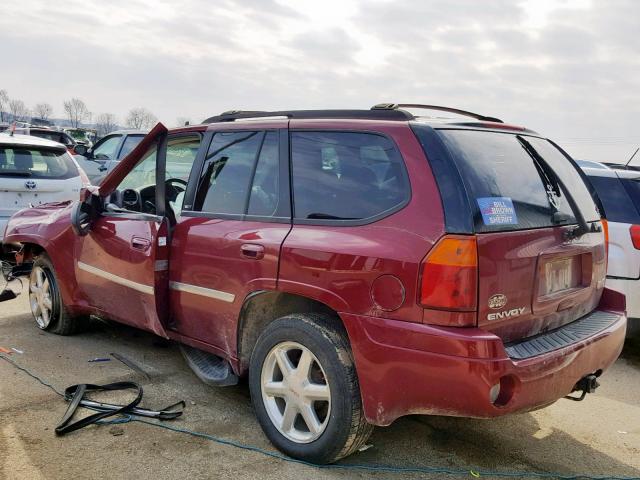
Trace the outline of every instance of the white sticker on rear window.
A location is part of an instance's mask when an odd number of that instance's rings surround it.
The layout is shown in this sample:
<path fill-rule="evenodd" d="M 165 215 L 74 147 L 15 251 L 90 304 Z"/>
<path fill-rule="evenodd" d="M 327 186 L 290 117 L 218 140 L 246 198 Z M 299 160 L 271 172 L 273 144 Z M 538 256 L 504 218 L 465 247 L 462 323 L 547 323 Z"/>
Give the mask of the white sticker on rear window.
<path fill-rule="evenodd" d="M 511 198 L 507 197 L 485 197 L 481 198 L 476 198 L 482 215 L 483 221 L 485 225 L 514 225 L 518 223 L 517 216 Z"/>

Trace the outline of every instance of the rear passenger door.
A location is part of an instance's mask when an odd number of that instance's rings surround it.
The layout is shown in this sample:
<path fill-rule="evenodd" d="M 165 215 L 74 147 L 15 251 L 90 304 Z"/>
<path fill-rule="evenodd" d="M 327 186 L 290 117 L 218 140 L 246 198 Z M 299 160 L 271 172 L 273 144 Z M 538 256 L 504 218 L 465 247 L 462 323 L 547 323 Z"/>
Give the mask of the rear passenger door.
<path fill-rule="evenodd" d="M 220 355 L 236 355 L 237 321 L 245 297 L 256 290 L 276 290 L 280 248 L 291 227 L 291 219 L 288 170 L 288 143 L 286 121 L 265 128 L 254 127 L 244 130 L 209 132 L 205 140 L 209 145 L 206 154 L 194 168 L 190 178 L 182 212 L 178 217 L 173 235 L 170 268 L 170 298 L 174 322 L 171 327 L 184 337 L 217 349 Z"/>

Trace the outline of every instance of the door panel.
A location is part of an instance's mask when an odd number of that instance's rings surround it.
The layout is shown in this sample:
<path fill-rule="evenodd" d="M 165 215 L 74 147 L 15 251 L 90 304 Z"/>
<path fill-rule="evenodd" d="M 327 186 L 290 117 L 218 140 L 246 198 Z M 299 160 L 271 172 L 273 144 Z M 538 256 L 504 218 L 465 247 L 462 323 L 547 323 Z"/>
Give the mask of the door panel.
<path fill-rule="evenodd" d="M 101 217 L 93 224 L 91 232 L 80 240 L 76 273 L 79 285 L 91 305 L 111 318 L 155 333 L 167 337 L 163 324 L 167 319 L 159 317 L 158 312 L 164 315 L 167 311 L 166 306 L 157 302 L 166 302 L 166 291 L 161 290 L 167 282 L 167 246 L 158 246 L 157 238 L 166 238 L 166 224 L 161 222 L 134 220 L 123 218 Z"/>
<path fill-rule="evenodd" d="M 236 354 L 237 320 L 245 297 L 253 291 L 263 289 L 275 290 L 277 278 L 280 247 L 290 229 L 290 224 L 205 218 L 181 217 L 173 233 L 170 273 L 170 301 L 174 317 L 172 327 L 181 334 L 217 347 L 232 357 Z"/>
<path fill-rule="evenodd" d="M 167 337 L 164 327 L 168 313 L 168 221 L 165 217 L 134 212 L 122 211 L 118 213 L 105 212 L 92 222 L 90 232 L 84 236 L 77 237 L 75 257 L 77 261 L 75 268 L 79 289 L 88 302 L 89 306 L 108 317 Z M 163 159 L 167 130 L 160 122 L 151 131 L 105 180 L 99 188 L 103 201 L 135 171 L 137 165 L 142 159 L 151 157 Z M 161 198 L 159 213 L 163 214 L 165 198 Z M 156 206 L 158 198 L 163 196 L 156 193 Z M 165 192 L 160 184 L 160 192 Z"/>

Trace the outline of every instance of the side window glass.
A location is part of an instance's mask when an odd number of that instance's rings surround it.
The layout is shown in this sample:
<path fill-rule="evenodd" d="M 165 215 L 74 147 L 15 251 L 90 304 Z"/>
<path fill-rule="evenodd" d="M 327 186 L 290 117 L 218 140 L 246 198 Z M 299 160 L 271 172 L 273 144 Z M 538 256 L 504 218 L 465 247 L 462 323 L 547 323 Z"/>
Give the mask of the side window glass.
<path fill-rule="evenodd" d="M 248 215 L 270 216 L 274 214 L 278 205 L 279 193 L 279 152 L 278 137 L 276 132 L 271 131 L 266 134 L 259 156 L 252 184 L 248 209 Z"/>
<path fill-rule="evenodd" d="M 342 132 L 292 132 L 291 138 L 292 165 L 295 219 L 353 220 L 366 219 L 383 213 L 399 206 L 407 200 L 409 193 L 409 183 L 401 156 L 393 142 L 385 137 L 378 134 Z"/>
<path fill-rule="evenodd" d="M 249 187 L 254 166 L 263 137 L 263 132 L 219 132 L 215 134 L 209 148 L 197 189 L 193 210 L 211 213 L 244 214 L 248 196 Z"/>
<path fill-rule="evenodd" d="M 155 146 L 150 150 L 149 150 L 130 172 L 127 174 L 118 187 L 119 190 L 132 189 L 139 190 L 145 187 L 157 184 L 156 183 L 156 169 L 157 147 Z"/>
<path fill-rule="evenodd" d="M 617 177 L 612 177 L 598 176 L 594 175 L 588 177 L 596 191 L 605 211 L 603 214 L 610 222 L 630 223 L 634 224 L 640 221 L 638 213 L 628 195 L 629 191 Z"/>
<path fill-rule="evenodd" d="M 166 161 L 166 196 L 169 203 L 174 212 L 181 212 L 186 188 L 193 163 L 197 155 L 201 141 L 200 135 L 195 136 L 181 136 L 169 139 L 167 146 Z"/>
<path fill-rule="evenodd" d="M 125 139 L 119 155 L 119 159 L 121 159 L 128 155 L 140 142 L 144 137 L 144 135 L 128 135 Z"/>
<path fill-rule="evenodd" d="M 116 155 L 116 149 L 120 141 L 121 137 L 120 135 L 116 135 L 107 138 L 98 145 L 93 149 L 93 157 L 97 159 L 102 159 L 106 160 L 110 159 L 114 159 Z"/>

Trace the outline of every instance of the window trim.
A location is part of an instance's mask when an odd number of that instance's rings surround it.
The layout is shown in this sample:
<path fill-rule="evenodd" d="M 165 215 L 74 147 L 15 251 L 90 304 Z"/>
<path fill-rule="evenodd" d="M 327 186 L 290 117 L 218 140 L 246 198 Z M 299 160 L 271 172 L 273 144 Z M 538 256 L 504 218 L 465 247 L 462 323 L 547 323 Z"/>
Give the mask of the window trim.
<path fill-rule="evenodd" d="M 179 215 L 183 217 L 262 222 L 290 224 L 292 215 L 290 187 L 289 158 L 289 137 L 287 128 L 252 128 L 248 125 L 244 125 L 242 129 L 209 130 L 205 133 L 198 156 L 195 161 L 189 179 L 182 210 Z M 279 198 L 278 206 L 274 215 L 268 216 L 197 211 L 193 209 L 194 203 L 199 181 L 206 161 L 206 157 L 214 137 L 218 133 L 232 133 L 255 132 L 264 134 L 252 168 L 251 187 L 264 141 L 268 132 L 276 132 L 278 139 L 278 164 L 279 186 L 278 190 Z M 249 203 L 251 189 L 249 187 L 245 201 L 245 211 L 247 211 Z"/>
<path fill-rule="evenodd" d="M 346 227 L 353 226 L 361 226 L 371 224 L 390 216 L 405 208 L 412 201 L 412 193 L 411 180 L 407 168 L 405 159 L 399 146 L 391 136 L 383 132 L 367 129 L 337 129 L 315 128 L 311 127 L 305 128 L 301 127 L 289 130 L 289 144 L 292 145 L 291 137 L 292 133 L 305 132 L 330 133 L 350 133 L 374 135 L 382 137 L 388 140 L 395 148 L 401 160 L 402 171 L 408 190 L 404 200 L 397 205 L 372 216 L 366 218 L 354 220 L 354 219 L 343 220 L 333 219 L 300 219 L 295 217 L 295 194 L 293 186 L 293 162 L 292 147 L 289 148 L 289 161 L 291 204 L 291 217 L 293 225 L 307 225 L 330 226 Z"/>

